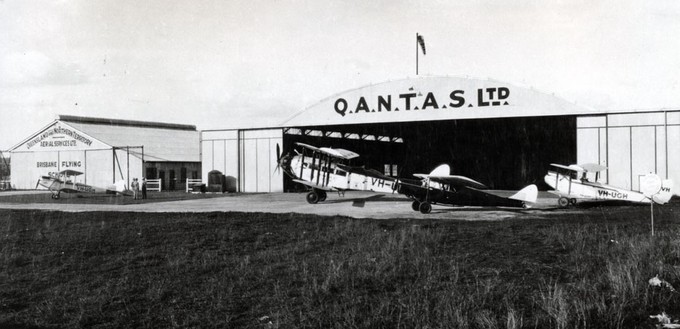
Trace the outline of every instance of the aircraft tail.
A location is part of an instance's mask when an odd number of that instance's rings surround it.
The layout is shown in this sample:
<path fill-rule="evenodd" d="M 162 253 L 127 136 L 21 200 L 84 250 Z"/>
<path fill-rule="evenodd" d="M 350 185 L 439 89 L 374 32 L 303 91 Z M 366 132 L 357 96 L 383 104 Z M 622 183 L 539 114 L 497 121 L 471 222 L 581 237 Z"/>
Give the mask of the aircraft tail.
<path fill-rule="evenodd" d="M 510 199 L 531 203 L 535 203 L 537 200 L 538 190 L 536 185 L 532 184 L 531 184 L 522 189 L 513 195 L 508 198 Z"/>
<path fill-rule="evenodd" d="M 450 175 L 451 172 L 450 167 L 448 164 L 441 164 L 432 171 L 429 175 L 430 176 L 446 176 Z"/>
<path fill-rule="evenodd" d="M 659 204 L 663 204 L 668 203 L 674 194 L 673 189 L 673 185 L 674 185 L 673 181 L 669 179 L 670 180 L 663 180 L 661 189 L 658 194 L 652 196 L 652 200 L 655 202 Z"/>

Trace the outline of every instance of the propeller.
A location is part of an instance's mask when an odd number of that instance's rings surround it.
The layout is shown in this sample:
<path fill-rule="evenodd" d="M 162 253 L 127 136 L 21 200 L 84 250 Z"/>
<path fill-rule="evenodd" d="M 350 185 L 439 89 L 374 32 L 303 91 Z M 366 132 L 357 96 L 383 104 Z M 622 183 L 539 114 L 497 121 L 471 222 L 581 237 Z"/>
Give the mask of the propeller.
<path fill-rule="evenodd" d="M 36 185 L 34 189 L 36 189 L 36 191 L 38 187 L 40 182 L 40 179 L 38 179 L 36 183 Z"/>
<path fill-rule="evenodd" d="M 277 165 L 276 165 L 274 173 L 278 173 L 280 171 L 281 165 L 281 155 L 280 146 L 277 142 L 276 147 L 276 153 Z"/>
<path fill-rule="evenodd" d="M 280 171 L 282 167 L 282 165 L 286 160 L 287 157 L 288 159 L 288 154 L 284 155 L 282 155 L 280 147 L 280 146 L 277 142 L 276 147 L 276 155 L 277 161 L 276 159 L 277 164 L 273 173 L 272 172 L 272 176 Z"/>

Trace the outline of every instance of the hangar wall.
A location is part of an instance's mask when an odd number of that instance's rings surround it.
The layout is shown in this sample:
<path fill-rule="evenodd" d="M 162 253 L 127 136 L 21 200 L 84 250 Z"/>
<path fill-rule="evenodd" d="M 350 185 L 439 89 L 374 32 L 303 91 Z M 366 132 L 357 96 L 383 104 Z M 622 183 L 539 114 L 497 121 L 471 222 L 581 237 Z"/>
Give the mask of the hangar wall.
<path fill-rule="evenodd" d="M 277 160 L 277 144 L 281 150 L 283 143 L 283 129 L 278 128 L 274 129 L 238 130 L 203 131 L 201 135 L 202 181 L 207 182 L 209 171 L 218 170 L 228 177 L 237 180 L 238 192 L 283 192 L 283 175 L 280 170 L 276 171 Z"/>
<path fill-rule="evenodd" d="M 639 190 L 639 176 L 652 172 L 663 178 L 669 178 L 680 183 L 680 111 L 660 111 L 617 113 L 577 117 L 577 163 L 598 163 L 609 168 L 600 181 L 619 187 L 635 190 Z"/>
<path fill-rule="evenodd" d="M 115 158 L 113 149 L 86 150 L 33 152 L 14 152 L 12 156 L 15 163 L 21 163 L 26 165 L 14 167 L 12 171 L 12 187 L 19 189 L 33 189 L 39 176 L 52 175 L 67 169 L 83 172 L 83 175 L 76 177 L 75 181 L 94 186 L 105 187 L 116 181 L 124 180 L 128 186 L 132 178 L 138 176 L 142 171 L 142 162 L 140 158 L 128 153 L 125 149 L 117 149 Z"/>

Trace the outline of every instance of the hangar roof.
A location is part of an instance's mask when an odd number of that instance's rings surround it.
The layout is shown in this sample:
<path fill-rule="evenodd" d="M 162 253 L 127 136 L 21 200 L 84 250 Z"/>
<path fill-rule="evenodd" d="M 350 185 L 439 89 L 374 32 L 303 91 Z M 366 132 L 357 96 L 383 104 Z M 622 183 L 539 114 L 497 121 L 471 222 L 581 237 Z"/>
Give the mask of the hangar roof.
<path fill-rule="evenodd" d="M 427 76 L 384 82 L 346 91 L 327 98 L 301 111 L 284 121 L 280 126 L 285 127 L 294 127 L 418 121 L 435 121 L 465 119 L 546 116 L 590 114 L 599 113 L 596 110 L 567 101 L 559 97 L 527 87 L 522 87 L 501 81 L 459 77 Z"/>
<path fill-rule="evenodd" d="M 89 138 L 94 139 L 87 146 L 92 147 L 106 145 L 110 147 L 143 146 L 144 157 L 146 161 L 171 162 L 200 162 L 200 140 L 199 133 L 194 126 L 151 122 L 71 116 L 60 115 L 55 121 L 11 149 L 13 151 L 22 150 L 28 144 L 27 150 L 41 141 L 66 132 L 69 126 L 79 132 L 65 134 L 67 138 L 77 136 L 77 140 L 85 142 Z M 141 158 L 141 149 L 130 149 L 130 153 L 138 154 Z M 64 125 L 65 129 L 55 128 L 60 125 Z M 58 150 L 52 146 L 51 150 Z"/>

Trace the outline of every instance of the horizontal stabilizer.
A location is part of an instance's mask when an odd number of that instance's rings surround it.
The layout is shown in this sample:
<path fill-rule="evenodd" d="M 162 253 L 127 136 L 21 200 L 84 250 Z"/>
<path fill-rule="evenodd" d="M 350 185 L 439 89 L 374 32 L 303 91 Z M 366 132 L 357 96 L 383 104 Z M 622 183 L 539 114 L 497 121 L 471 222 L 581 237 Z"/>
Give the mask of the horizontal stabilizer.
<path fill-rule="evenodd" d="M 508 198 L 511 199 L 530 203 L 534 203 L 537 201 L 538 191 L 537 186 L 533 184 L 527 186 L 513 195 Z"/>

